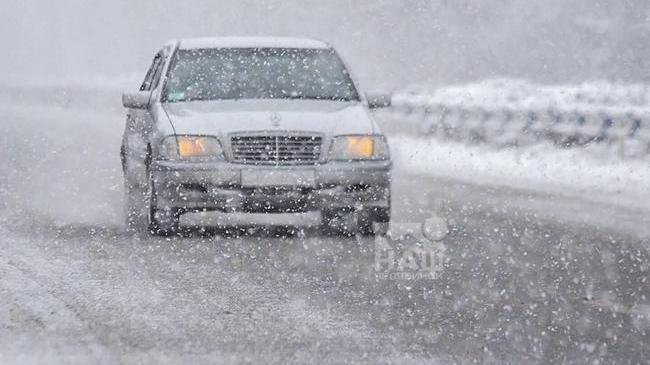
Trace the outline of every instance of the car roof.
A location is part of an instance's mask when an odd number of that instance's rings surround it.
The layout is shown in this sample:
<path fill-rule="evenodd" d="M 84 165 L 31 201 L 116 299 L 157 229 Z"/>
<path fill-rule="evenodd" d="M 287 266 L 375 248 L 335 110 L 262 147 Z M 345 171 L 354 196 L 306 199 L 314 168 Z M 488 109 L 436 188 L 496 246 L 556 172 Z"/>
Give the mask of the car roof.
<path fill-rule="evenodd" d="M 217 37 L 213 38 L 199 38 L 181 39 L 179 42 L 179 49 L 198 49 L 221 48 L 296 48 L 319 49 L 326 49 L 330 47 L 327 43 L 320 41 L 311 39 L 303 38 L 275 37 Z"/>

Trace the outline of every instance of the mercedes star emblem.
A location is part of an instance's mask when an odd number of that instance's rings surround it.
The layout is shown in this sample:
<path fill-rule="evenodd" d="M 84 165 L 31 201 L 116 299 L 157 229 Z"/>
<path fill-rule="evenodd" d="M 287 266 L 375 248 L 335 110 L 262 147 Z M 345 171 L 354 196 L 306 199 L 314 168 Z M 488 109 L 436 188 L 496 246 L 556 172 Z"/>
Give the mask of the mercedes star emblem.
<path fill-rule="evenodd" d="M 271 114 L 270 119 L 272 123 L 273 126 L 279 126 L 281 119 L 282 119 L 280 114 L 276 112 L 275 112 Z"/>

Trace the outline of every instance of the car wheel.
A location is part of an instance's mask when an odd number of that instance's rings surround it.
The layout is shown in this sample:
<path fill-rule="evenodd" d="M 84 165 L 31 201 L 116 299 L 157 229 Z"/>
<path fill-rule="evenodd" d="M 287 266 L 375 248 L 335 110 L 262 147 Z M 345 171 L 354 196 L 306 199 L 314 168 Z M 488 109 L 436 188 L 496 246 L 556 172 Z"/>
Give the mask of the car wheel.
<path fill-rule="evenodd" d="M 340 235 L 351 236 L 355 234 L 358 229 L 357 218 L 355 213 L 348 210 L 324 210 L 320 213 L 322 214 L 320 230 L 323 235 Z"/>
<path fill-rule="evenodd" d="M 359 213 L 358 222 L 358 229 L 360 234 L 364 236 L 375 236 L 384 235 L 388 232 L 390 216 L 388 210 L 383 208 L 377 208 L 372 210 Z"/>
<path fill-rule="evenodd" d="M 148 172 L 147 199 L 146 197 L 148 231 L 153 235 L 166 236 L 175 234 L 179 231 L 180 209 L 169 207 L 158 207 L 158 194 L 155 186 L 155 182 L 150 172 Z"/>
<path fill-rule="evenodd" d="M 146 233 L 148 226 L 148 215 L 147 194 L 143 189 L 132 186 L 130 186 L 127 181 L 125 184 L 125 202 L 124 206 L 125 210 L 125 225 L 128 232 L 133 233 Z"/>
<path fill-rule="evenodd" d="M 389 222 L 372 222 L 371 224 L 363 225 L 359 227 L 359 233 L 364 236 L 385 236 L 388 232 Z"/>
<path fill-rule="evenodd" d="M 320 231 L 324 234 L 328 235 L 335 234 L 341 234 L 347 236 L 358 234 L 365 236 L 370 236 L 385 235 L 388 230 L 390 217 L 387 209 L 374 209 L 370 211 L 361 211 L 357 212 L 353 211 L 341 210 L 336 211 L 326 210 L 322 212 L 321 228 Z"/>

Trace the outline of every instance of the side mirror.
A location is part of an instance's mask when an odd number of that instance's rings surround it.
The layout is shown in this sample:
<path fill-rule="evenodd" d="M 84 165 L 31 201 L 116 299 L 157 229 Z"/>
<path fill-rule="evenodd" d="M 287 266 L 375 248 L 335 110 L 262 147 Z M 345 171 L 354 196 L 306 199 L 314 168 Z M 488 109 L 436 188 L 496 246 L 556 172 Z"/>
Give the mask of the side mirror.
<path fill-rule="evenodd" d="M 149 104 L 151 93 L 150 91 L 137 91 L 139 92 L 125 93 L 122 96 L 122 103 L 124 107 L 134 109 L 144 109 L 148 108 Z"/>
<path fill-rule="evenodd" d="M 367 93 L 366 97 L 368 101 L 368 107 L 371 109 L 382 108 L 391 106 L 391 94 L 379 93 Z"/>

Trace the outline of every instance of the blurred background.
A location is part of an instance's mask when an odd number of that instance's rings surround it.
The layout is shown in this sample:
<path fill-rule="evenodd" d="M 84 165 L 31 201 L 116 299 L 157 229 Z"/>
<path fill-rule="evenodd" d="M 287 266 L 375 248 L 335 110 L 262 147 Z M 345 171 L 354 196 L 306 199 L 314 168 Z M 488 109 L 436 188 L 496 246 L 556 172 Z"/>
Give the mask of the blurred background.
<path fill-rule="evenodd" d="M 195 36 L 266 35 L 315 37 L 333 43 L 350 62 L 364 85 L 370 88 L 381 87 L 398 88 L 413 84 L 424 84 L 434 87 L 498 77 L 521 78 L 540 83 L 576 83 L 593 80 L 605 80 L 617 82 L 649 82 L 650 52 L 646 49 L 650 39 L 650 3 L 646 0 L 446 0 L 358 1 L 354 0 L 300 1 L 273 0 L 101 1 L 65 0 L 46 2 L 40 0 L 0 1 L 0 41 L 4 49 L 0 61 L 0 78 L 17 82 L 24 80 L 73 80 L 77 83 L 92 79 L 141 76 L 158 47 L 169 39 Z"/>

